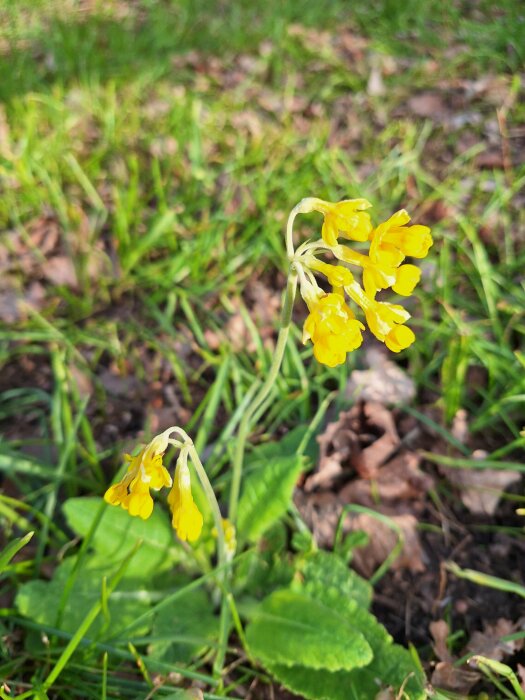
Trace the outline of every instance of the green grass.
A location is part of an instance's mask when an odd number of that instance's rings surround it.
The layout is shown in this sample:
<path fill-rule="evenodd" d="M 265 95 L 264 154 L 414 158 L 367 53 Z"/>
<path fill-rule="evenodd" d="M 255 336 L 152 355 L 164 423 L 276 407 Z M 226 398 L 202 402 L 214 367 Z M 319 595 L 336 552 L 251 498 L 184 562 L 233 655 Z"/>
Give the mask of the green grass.
<path fill-rule="evenodd" d="M 243 411 L 237 408 L 256 377 L 262 378 L 272 353 L 258 338 L 257 327 L 268 323 L 257 315 L 258 286 L 242 293 L 256 279 L 271 291 L 284 285 L 283 226 L 289 209 L 306 194 L 335 199 L 365 195 L 384 218 L 402 205 L 423 222 L 433 215 L 435 244 L 424 264 L 424 281 L 413 312 L 418 341 L 401 359 L 418 388 L 419 401 L 438 405 L 446 430 L 459 407 L 467 410 L 471 431 L 490 459 L 519 460 L 523 453 L 523 405 L 525 401 L 523 197 L 525 166 L 518 153 L 525 113 L 523 88 L 516 77 L 524 60 L 525 14 L 518 3 L 477 3 L 475 10 L 434 2 L 263 2 L 110 2 L 82 12 L 71 2 L 6 2 L 0 2 L 0 187 L 0 241 L 10 252 L 10 268 L 1 278 L 0 305 L 11 295 L 31 299 L 28 279 L 43 285 L 45 300 L 0 326 L 0 420 L 7 430 L 0 444 L 0 467 L 11 487 L 0 498 L 0 515 L 6 540 L 36 528 L 26 562 L 17 563 L 0 585 L 9 596 L 21 580 L 35 578 L 55 565 L 57 554 L 75 546 L 60 511 L 61 500 L 83 494 L 102 494 L 120 463 L 120 453 L 142 429 L 154 429 L 159 408 L 189 428 L 209 461 L 219 493 L 227 487 L 232 435 Z M 357 352 L 346 367 L 331 370 L 315 365 L 296 328 L 276 390 L 262 420 L 262 437 L 280 436 L 283 427 L 308 422 L 331 391 L 344 386 L 349 372 L 362 361 Z M 149 684 L 142 676 L 116 675 L 119 657 L 127 670 L 133 655 L 120 643 L 112 647 L 93 641 L 67 662 L 52 692 L 58 698 L 114 696 L 143 697 Z M 67 636 L 13 619 L 11 602 L 1 612 L 7 638 L 21 625 L 30 642 L 18 656 L 4 652 L 0 672 L 18 693 L 44 682 L 62 654 Z M 451 114 L 480 114 L 473 126 L 413 117 L 406 105 L 415 93 L 441 90 L 446 80 L 445 99 Z M 509 170 L 478 168 L 479 152 L 499 149 L 496 110 L 508 96 L 509 145 L 515 158 Z M 449 101 L 489 73 L 499 76 L 506 91 L 500 100 L 484 90 L 458 107 Z M 255 349 L 233 349 L 228 337 L 214 341 L 234 313 L 240 313 Z M 52 256 L 72 260 L 76 283 L 61 282 L 48 267 Z M 385 95 L 372 97 L 365 92 L 372 66 L 384 64 Z M 305 236 L 321 224 L 313 215 L 303 226 Z M 102 652 L 109 653 L 109 671 L 103 673 Z M 52 636 L 50 646 L 40 641 L 43 632 Z M 360 49 L 355 35 L 368 41 Z"/>

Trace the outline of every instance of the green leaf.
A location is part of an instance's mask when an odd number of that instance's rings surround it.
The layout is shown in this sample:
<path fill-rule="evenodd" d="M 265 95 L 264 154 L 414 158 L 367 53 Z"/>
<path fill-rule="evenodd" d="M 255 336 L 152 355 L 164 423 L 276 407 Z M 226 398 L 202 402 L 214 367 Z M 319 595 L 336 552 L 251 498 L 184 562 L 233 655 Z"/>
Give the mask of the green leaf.
<path fill-rule="evenodd" d="M 149 647 L 149 656 L 169 663 L 180 664 L 188 663 L 196 656 L 204 652 L 206 648 L 218 638 L 219 620 L 217 616 L 213 614 L 212 604 L 205 590 L 199 588 L 189 591 L 171 605 L 166 606 L 155 618 L 152 629 L 151 636 L 153 640 Z"/>
<path fill-rule="evenodd" d="M 38 623 L 56 628 L 62 592 L 76 562 L 76 557 L 70 557 L 56 568 L 51 581 L 34 580 L 20 586 L 15 603 L 20 613 Z M 60 621 L 60 629 L 72 633 L 76 631 L 93 605 L 99 600 L 102 594 L 102 578 L 114 573 L 116 567 L 100 569 L 92 558 L 87 557 L 79 574 L 76 578 Z M 100 616 L 90 629 L 90 637 L 103 637 L 107 630 L 109 635 L 114 636 L 132 622 L 149 607 L 148 602 L 144 600 L 144 592 L 133 590 L 123 591 L 121 590 L 110 595 L 108 606 L 109 617 Z M 144 627 L 136 634 L 148 632 L 148 628 Z"/>
<path fill-rule="evenodd" d="M 394 644 L 388 632 L 367 609 L 370 603 L 372 589 L 368 583 L 348 568 L 336 554 L 320 551 L 304 557 L 300 563 L 301 581 L 294 580 L 292 588 L 300 594 L 311 599 L 311 603 L 320 604 L 327 607 L 333 614 L 337 614 L 340 625 L 349 625 L 363 635 L 372 650 L 373 657 L 366 667 L 332 671 L 325 669 L 314 669 L 299 665 L 298 659 L 291 665 L 264 659 L 265 667 L 288 689 L 311 700 L 369 700 L 377 695 L 382 688 L 394 687 L 396 693 L 403 686 L 410 700 L 421 700 L 425 699 L 424 681 L 409 652 L 400 646 Z"/>
<path fill-rule="evenodd" d="M 372 588 L 370 584 L 347 566 L 341 558 L 333 553 L 322 551 L 317 551 L 305 557 L 300 568 L 302 576 L 302 582 L 298 587 L 311 596 L 338 611 L 346 608 L 353 600 L 365 609 L 369 608 L 372 595 Z"/>
<path fill-rule="evenodd" d="M 137 577 L 142 580 L 148 576 L 171 567 L 173 562 L 183 556 L 183 550 L 173 547 L 173 532 L 168 518 L 161 508 L 156 508 L 149 519 L 145 521 L 137 517 L 133 517 L 121 508 L 106 505 L 105 510 L 92 538 L 91 545 L 98 555 L 99 559 L 114 563 L 122 561 L 129 553 L 139 539 L 143 542 L 132 560 L 126 573 L 127 578 Z M 103 501 L 99 498 L 87 497 L 83 498 L 71 498 L 62 505 L 68 524 L 75 533 L 83 537 L 88 535 L 101 507 L 104 507 Z"/>
<path fill-rule="evenodd" d="M 238 509 L 238 531 L 241 536 L 251 541 L 257 541 L 262 534 L 274 523 L 285 514 L 289 506 L 297 479 L 303 467 L 303 459 L 295 455 L 274 457 L 260 466 L 246 477 Z"/>
<path fill-rule="evenodd" d="M 385 648 L 378 647 L 374 649 L 374 659 L 368 666 L 350 671 L 342 671 L 330 672 L 326 670 L 316 670 L 297 665 L 291 667 L 281 664 L 265 663 L 267 668 L 273 676 L 289 690 L 311 700 L 370 700 L 376 697 L 382 689 L 393 688 L 396 694 L 402 686 L 409 700 L 424 700 L 427 696 L 424 687 L 424 682 L 408 651 L 402 647 L 385 642 Z"/>
<path fill-rule="evenodd" d="M 375 698 L 380 689 L 378 685 L 369 679 L 363 679 L 363 685 L 357 692 L 350 686 L 349 673 L 344 671 L 332 672 L 324 670 L 315 670 L 296 665 L 289 667 L 277 664 L 270 664 L 266 667 L 276 679 L 289 690 L 309 700 L 371 700 Z"/>
<path fill-rule="evenodd" d="M 307 425 L 301 425 L 294 428 L 278 441 L 261 443 L 252 450 L 249 456 L 249 465 L 262 461 L 266 462 L 273 458 L 278 458 L 286 456 L 291 456 L 295 455 L 308 429 Z"/>
<path fill-rule="evenodd" d="M 372 650 L 362 634 L 336 612 L 319 602 L 299 593 L 287 590 L 281 590 L 273 593 L 260 604 L 251 623 L 246 628 L 246 638 L 251 652 L 264 663 L 291 666 L 301 664 L 307 668 L 332 670 L 350 669 L 367 665 L 372 659 Z"/>
<path fill-rule="evenodd" d="M 5 547 L 0 554 L 0 574 L 7 568 L 9 563 L 16 553 L 26 545 L 31 539 L 34 534 L 34 530 L 20 538 L 16 538 Z"/>

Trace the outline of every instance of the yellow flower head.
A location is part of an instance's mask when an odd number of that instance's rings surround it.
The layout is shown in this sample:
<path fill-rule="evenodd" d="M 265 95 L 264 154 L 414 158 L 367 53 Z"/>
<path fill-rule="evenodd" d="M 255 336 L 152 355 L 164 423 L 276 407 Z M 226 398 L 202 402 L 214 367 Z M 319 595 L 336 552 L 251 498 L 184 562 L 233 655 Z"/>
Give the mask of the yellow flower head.
<path fill-rule="evenodd" d="M 346 354 L 358 348 L 362 342 L 362 331 L 365 327 L 361 322 L 355 319 L 354 315 L 345 302 L 343 295 L 332 293 L 319 296 L 316 302 L 310 304 L 310 313 L 305 322 L 303 330 L 303 340 L 305 344 L 310 338 L 314 346 L 314 355 L 318 361 L 330 367 L 342 364 L 346 358 Z"/>
<path fill-rule="evenodd" d="M 371 332 L 393 352 L 398 352 L 410 346 L 415 341 L 415 336 L 412 330 L 403 324 L 411 315 L 401 306 L 382 302 L 374 302 L 365 309 L 366 319 Z"/>
<path fill-rule="evenodd" d="M 201 533 L 203 525 L 203 517 L 196 505 L 193 499 L 191 488 L 191 480 L 190 473 L 187 461 L 187 450 L 183 447 L 179 456 L 175 472 L 173 486 L 168 495 L 168 503 L 172 511 L 172 524 L 181 540 L 193 542 L 198 539 Z"/>
<path fill-rule="evenodd" d="M 378 226 L 370 235 L 371 243 L 369 253 L 371 262 L 385 267 L 397 267 L 406 256 L 425 258 L 433 242 L 429 227 L 421 225 L 405 226 L 411 220 L 406 210 L 401 210 L 392 215 L 389 219 Z"/>
<path fill-rule="evenodd" d="M 362 211 L 372 206 L 367 200 L 361 199 L 346 200 L 336 203 L 332 203 L 316 199 L 314 208 L 325 215 L 322 231 L 322 238 L 328 245 L 333 246 L 337 245 L 337 239 L 339 235 L 347 239 L 357 241 L 367 241 L 372 230 L 372 226 L 369 213 Z"/>
<path fill-rule="evenodd" d="M 167 448 L 168 442 L 168 435 L 164 433 L 155 438 L 135 456 L 125 455 L 128 465 L 128 470 L 120 482 L 109 487 L 104 496 L 105 501 L 112 505 L 119 505 L 126 510 L 133 516 L 138 516 L 144 519 L 150 518 L 153 508 L 153 500 L 150 493 L 150 489 L 158 490 L 164 486 L 171 487 L 172 479 L 162 463 L 163 455 Z"/>

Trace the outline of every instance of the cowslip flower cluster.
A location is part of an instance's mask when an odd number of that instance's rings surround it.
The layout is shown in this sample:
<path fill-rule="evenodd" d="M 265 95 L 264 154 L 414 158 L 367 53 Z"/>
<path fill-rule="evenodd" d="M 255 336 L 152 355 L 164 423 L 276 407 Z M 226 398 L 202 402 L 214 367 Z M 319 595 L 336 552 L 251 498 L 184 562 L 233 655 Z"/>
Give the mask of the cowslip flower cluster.
<path fill-rule="evenodd" d="M 413 264 L 404 262 L 405 258 L 425 258 L 433 242 L 429 227 L 421 225 L 407 226 L 411 218 L 404 209 L 397 212 L 374 228 L 368 210 L 372 205 L 365 199 L 345 200 L 336 204 L 315 198 L 305 198 L 296 208 L 297 213 L 320 212 L 325 216 L 320 240 L 303 243 L 291 257 L 299 276 L 300 292 L 310 311 L 303 328 L 303 342 L 312 341 L 314 355 L 319 362 L 331 367 L 344 363 L 347 354 L 362 345 L 364 326 L 347 303 L 347 297 L 362 310 L 369 330 L 392 351 L 397 353 L 411 345 L 416 338 L 413 332 L 405 323 L 411 316 L 402 305 L 376 300 L 377 293 L 388 288 L 402 296 L 410 296 L 421 278 L 421 271 Z M 369 244 L 368 255 L 358 251 L 340 242 L 339 239 Z M 328 292 L 320 288 L 314 273 L 323 275 L 332 289 Z M 362 285 L 356 280 L 347 265 L 354 265 L 362 269 Z M 327 263 L 316 256 L 330 252 L 336 262 Z"/>
<path fill-rule="evenodd" d="M 120 482 L 109 487 L 104 496 L 105 501 L 112 505 L 119 506 L 128 511 L 130 515 L 148 519 L 153 511 L 153 501 L 151 490 L 157 491 L 164 487 L 171 488 L 167 498 L 172 514 L 172 524 L 180 540 L 193 542 L 199 538 L 203 524 L 203 517 L 193 499 L 191 488 L 191 478 L 188 463 L 189 446 L 169 437 L 177 428 L 170 428 L 155 437 L 136 456 L 124 455 L 129 467 Z M 173 479 L 163 464 L 163 457 L 170 444 L 180 448 Z"/>

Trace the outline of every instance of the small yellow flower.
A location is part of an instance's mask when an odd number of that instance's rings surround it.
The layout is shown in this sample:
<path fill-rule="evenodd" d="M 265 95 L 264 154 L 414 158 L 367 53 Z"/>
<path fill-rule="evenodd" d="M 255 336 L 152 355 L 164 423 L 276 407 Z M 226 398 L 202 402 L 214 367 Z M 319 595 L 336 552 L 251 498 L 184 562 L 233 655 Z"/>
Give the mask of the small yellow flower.
<path fill-rule="evenodd" d="M 349 269 L 341 265 L 330 264 L 311 256 L 305 260 L 306 266 L 310 269 L 322 273 L 333 287 L 340 288 L 352 283 L 353 279 L 353 275 Z"/>
<path fill-rule="evenodd" d="M 403 209 L 394 214 L 386 221 L 373 230 L 369 237 L 371 241 L 369 253 L 371 262 L 389 267 L 397 267 L 403 260 L 405 256 L 420 258 L 425 258 L 433 242 L 429 227 L 421 225 L 405 226 L 410 220 L 408 213 Z"/>
<path fill-rule="evenodd" d="M 155 438 L 135 456 L 124 455 L 128 463 L 128 470 L 120 482 L 109 487 L 104 496 L 105 501 L 112 505 L 119 505 L 133 516 L 138 516 L 144 519 L 150 518 L 153 508 L 153 500 L 150 493 L 150 489 L 158 490 L 164 486 L 171 487 L 172 479 L 162 463 L 162 458 L 168 444 L 168 436 L 164 433 Z"/>
<path fill-rule="evenodd" d="M 313 200 L 312 208 L 324 214 L 324 221 L 322 229 L 322 238 L 329 246 L 335 246 L 339 235 L 346 239 L 363 242 L 367 241 L 372 230 L 370 215 L 364 211 L 372 205 L 365 199 L 361 199 L 346 200 L 336 203 L 332 203 L 317 199 Z"/>
<path fill-rule="evenodd" d="M 226 518 L 222 518 L 221 522 L 223 527 L 225 541 L 225 545 L 227 556 L 231 560 L 235 554 L 237 544 L 236 537 L 236 528 L 230 520 Z M 212 531 L 212 535 L 217 538 L 218 532 L 215 526 Z"/>
<path fill-rule="evenodd" d="M 305 344 L 310 338 L 314 346 L 314 355 L 319 362 L 331 367 L 344 363 L 347 353 L 353 351 L 362 344 L 362 331 L 365 327 L 360 321 L 356 320 L 354 315 L 344 301 L 344 296 L 336 293 L 329 293 L 319 297 L 316 302 L 309 304 L 310 313 L 305 322 L 303 330 L 303 340 Z"/>
<path fill-rule="evenodd" d="M 396 271 L 396 280 L 392 287 L 395 292 L 403 296 L 410 296 L 421 279 L 421 270 L 416 266 L 409 264 L 399 266 Z"/>
<path fill-rule="evenodd" d="M 411 329 L 402 324 L 411 316 L 402 306 L 383 302 L 374 302 L 365 309 L 366 319 L 371 332 L 393 352 L 398 352 L 410 346 L 415 341 L 415 335 Z"/>
<path fill-rule="evenodd" d="M 196 505 L 193 499 L 191 488 L 191 480 L 190 473 L 187 461 L 187 452 L 183 447 L 179 456 L 175 472 L 173 486 L 168 495 L 168 503 L 172 511 L 172 524 L 177 533 L 178 537 L 183 541 L 188 541 L 193 542 L 198 539 L 201 533 L 203 525 L 203 517 Z"/>
<path fill-rule="evenodd" d="M 420 269 L 413 265 L 409 264 L 402 265 L 398 268 L 390 267 L 368 263 L 365 267 L 363 273 L 363 284 L 366 294 L 373 300 L 379 290 L 386 289 L 390 287 L 397 293 L 403 296 L 410 296 L 421 277 L 421 273 Z"/>

